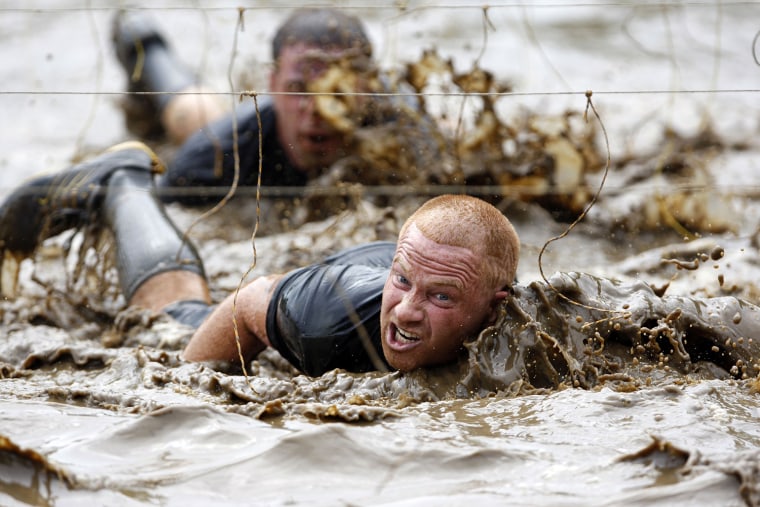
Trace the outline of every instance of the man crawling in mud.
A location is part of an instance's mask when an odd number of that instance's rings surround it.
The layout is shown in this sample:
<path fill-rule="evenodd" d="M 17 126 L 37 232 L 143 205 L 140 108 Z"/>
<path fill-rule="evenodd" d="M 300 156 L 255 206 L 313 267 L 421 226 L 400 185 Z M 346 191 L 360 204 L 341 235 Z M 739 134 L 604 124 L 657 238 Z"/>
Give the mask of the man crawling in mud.
<path fill-rule="evenodd" d="M 167 38 L 143 11 L 122 11 L 114 19 L 112 37 L 116 55 L 129 80 L 130 98 L 127 104 L 141 103 L 143 107 L 126 107 L 127 112 L 139 110 L 144 114 L 137 115 L 143 124 L 158 121 L 161 133 L 179 148 L 167 162 L 167 170 L 156 179 L 163 199 L 191 205 L 218 201 L 236 179 L 236 160 L 239 160 L 237 179 L 239 186 L 256 186 L 260 179 L 261 186 L 303 186 L 323 174 L 337 161 L 353 153 L 355 149 L 354 128 L 393 123 L 402 108 L 401 98 L 354 96 L 350 94 L 333 94 L 333 100 L 344 101 L 337 108 L 341 114 L 324 105 L 328 95 L 311 96 L 332 68 L 344 63 L 351 69 L 342 76 L 344 91 L 368 92 L 376 70 L 372 55 L 372 45 L 360 20 L 337 9 L 327 8 L 301 8 L 295 10 L 276 31 L 271 46 L 272 67 L 269 77 L 267 93 L 254 104 L 253 99 L 242 102 L 231 113 L 174 53 Z M 414 115 L 417 132 L 424 132 L 431 128 L 424 116 Z"/>
<path fill-rule="evenodd" d="M 451 362 L 458 358 L 466 340 L 476 337 L 483 327 L 494 321 L 498 305 L 508 295 L 516 274 L 520 246 L 518 236 L 508 219 L 492 205 L 473 197 L 449 195 L 435 198 L 422 205 L 402 226 L 397 244 L 381 242 L 358 246 L 339 253 L 320 263 L 289 272 L 260 277 L 217 305 L 212 303 L 201 259 L 168 217 L 155 191 L 154 175 L 163 169 L 158 157 L 142 143 L 133 142 L 115 147 L 100 156 L 62 172 L 34 179 L 14 191 L 0 207 L 0 250 L 4 257 L 29 257 L 43 240 L 67 229 L 93 223 L 110 229 L 114 238 L 120 286 L 129 305 L 168 314 L 180 322 L 197 328 L 182 355 L 189 361 L 239 361 L 238 346 L 246 363 L 270 345 L 302 372 L 314 377 L 337 367 L 356 372 L 390 368 L 404 371 Z"/>

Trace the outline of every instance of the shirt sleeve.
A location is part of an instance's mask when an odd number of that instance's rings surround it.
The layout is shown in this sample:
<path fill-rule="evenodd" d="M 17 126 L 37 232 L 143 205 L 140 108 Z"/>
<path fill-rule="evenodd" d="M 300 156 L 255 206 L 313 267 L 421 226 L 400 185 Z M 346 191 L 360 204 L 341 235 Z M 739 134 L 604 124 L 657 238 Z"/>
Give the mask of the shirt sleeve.
<path fill-rule="evenodd" d="M 299 370 L 311 376 L 317 376 L 335 368 L 339 368 L 354 372 L 374 371 L 380 366 L 390 369 L 383 358 L 380 337 L 380 314 L 382 291 L 389 270 L 383 267 L 355 265 L 318 264 L 293 271 L 280 281 L 271 300 L 267 315 L 267 332 L 271 345 Z"/>
<path fill-rule="evenodd" d="M 219 119 L 192 135 L 178 150 L 168 164 L 166 173 L 160 176 L 157 181 L 165 201 L 176 202 L 192 205 L 218 201 L 233 182 L 235 165 L 235 127 L 237 131 L 238 154 L 240 158 L 240 185 L 249 185 L 253 168 L 258 168 L 259 123 L 256 109 L 252 103 L 246 102 L 236 108 L 234 112 Z M 268 108 L 260 112 L 263 130 L 265 134 L 273 120 L 273 113 Z"/>

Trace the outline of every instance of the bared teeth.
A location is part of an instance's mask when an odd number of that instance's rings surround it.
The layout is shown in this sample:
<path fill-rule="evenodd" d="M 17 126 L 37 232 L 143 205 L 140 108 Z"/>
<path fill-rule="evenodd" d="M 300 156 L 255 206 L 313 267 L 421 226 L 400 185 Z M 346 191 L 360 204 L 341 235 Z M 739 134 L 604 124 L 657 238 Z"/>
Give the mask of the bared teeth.
<path fill-rule="evenodd" d="M 397 328 L 397 335 L 401 337 L 403 340 L 408 341 L 419 341 L 419 338 L 413 335 L 405 333 L 401 329 Z"/>

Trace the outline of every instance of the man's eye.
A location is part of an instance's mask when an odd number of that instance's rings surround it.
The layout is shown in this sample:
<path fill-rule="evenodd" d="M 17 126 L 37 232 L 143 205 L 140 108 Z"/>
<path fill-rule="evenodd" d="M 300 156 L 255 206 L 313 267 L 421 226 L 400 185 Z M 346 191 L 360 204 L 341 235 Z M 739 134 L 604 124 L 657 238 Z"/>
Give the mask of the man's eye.
<path fill-rule="evenodd" d="M 440 301 L 446 302 L 450 301 L 451 297 L 447 294 L 441 293 L 435 295 L 436 299 Z"/>
<path fill-rule="evenodd" d="M 288 92 L 295 93 L 305 92 L 306 90 L 306 85 L 304 82 L 298 81 L 294 81 L 296 82 L 291 82 L 287 83 L 286 89 Z"/>
<path fill-rule="evenodd" d="M 409 281 L 408 280 L 405 276 L 398 274 L 397 277 L 397 281 L 401 284 L 405 285 L 409 285 Z"/>

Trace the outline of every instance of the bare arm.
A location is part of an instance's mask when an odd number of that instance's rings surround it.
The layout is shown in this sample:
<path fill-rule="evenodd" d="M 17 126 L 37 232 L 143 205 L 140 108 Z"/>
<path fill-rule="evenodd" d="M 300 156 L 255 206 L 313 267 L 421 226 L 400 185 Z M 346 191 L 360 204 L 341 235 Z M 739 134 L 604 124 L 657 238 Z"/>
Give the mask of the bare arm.
<path fill-rule="evenodd" d="M 256 279 L 239 291 L 236 300 L 234 293 L 229 296 L 214 310 L 193 335 L 183 353 L 184 360 L 193 361 L 223 360 L 232 362 L 239 360 L 232 315 L 234 305 L 241 350 L 244 361 L 249 361 L 270 344 L 266 331 L 266 320 L 268 307 L 274 288 L 283 275 L 270 275 Z"/>

